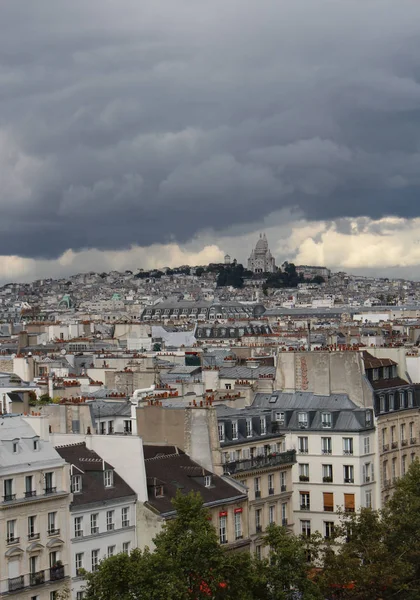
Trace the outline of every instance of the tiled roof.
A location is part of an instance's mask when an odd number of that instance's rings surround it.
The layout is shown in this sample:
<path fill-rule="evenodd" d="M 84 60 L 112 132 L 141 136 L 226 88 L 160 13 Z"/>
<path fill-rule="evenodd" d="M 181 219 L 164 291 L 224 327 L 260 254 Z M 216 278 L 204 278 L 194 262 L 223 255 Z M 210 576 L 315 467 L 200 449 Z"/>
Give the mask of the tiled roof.
<path fill-rule="evenodd" d="M 66 446 L 60 446 L 56 447 L 57 451 L 66 462 L 77 467 L 76 473 L 82 475 L 82 492 L 73 495 L 73 506 L 79 506 L 91 503 L 102 502 L 109 500 L 115 500 L 120 498 L 135 497 L 136 493 L 114 470 L 113 475 L 113 487 L 105 487 L 104 482 L 104 470 L 114 469 L 111 465 L 103 460 L 97 453 L 87 448 L 85 442 Z"/>
<path fill-rule="evenodd" d="M 370 382 L 374 390 L 379 390 L 397 387 L 406 386 L 411 385 L 407 381 L 399 377 L 387 379 L 382 379 L 375 381 Z"/>
<path fill-rule="evenodd" d="M 369 369 L 385 367 L 397 365 L 396 362 L 388 358 L 378 358 L 372 355 L 368 351 L 363 351 L 362 356 L 364 363 L 365 369 Z"/>
<path fill-rule="evenodd" d="M 205 469 L 192 460 L 189 456 L 172 446 L 150 446 L 144 445 L 145 457 L 149 456 L 145 461 L 146 474 L 148 479 L 148 502 L 159 514 L 172 513 L 174 509 L 171 501 L 175 496 L 177 491 L 181 490 L 184 495 L 192 491 L 200 493 L 205 504 L 221 503 L 226 502 L 241 501 L 247 496 L 222 477 L 216 475 Z M 159 486 L 163 485 L 163 496 L 156 497 L 155 493 L 156 489 L 152 483 L 156 481 Z M 211 476 L 212 483 L 210 487 L 205 487 L 204 480 L 205 475 Z"/>

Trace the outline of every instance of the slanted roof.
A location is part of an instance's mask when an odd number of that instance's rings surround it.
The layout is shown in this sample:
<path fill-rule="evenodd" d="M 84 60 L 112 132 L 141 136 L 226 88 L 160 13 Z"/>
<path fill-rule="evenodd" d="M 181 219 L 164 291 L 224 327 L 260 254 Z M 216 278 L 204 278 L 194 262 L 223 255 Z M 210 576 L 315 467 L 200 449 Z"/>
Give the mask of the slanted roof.
<path fill-rule="evenodd" d="M 114 479 L 112 487 L 105 487 L 104 482 L 104 470 L 113 470 L 112 465 L 105 461 L 95 452 L 87 448 L 85 442 L 64 446 L 60 446 L 56 447 L 57 452 L 71 465 L 77 468 L 74 474 L 80 474 L 82 477 L 82 488 L 80 493 L 74 493 L 72 506 L 79 506 L 91 503 L 102 502 L 109 500 L 116 500 L 120 498 L 135 497 L 136 495 L 135 491 L 114 471 L 113 476 Z"/>
<path fill-rule="evenodd" d="M 255 395 L 252 407 L 259 408 L 281 409 L 290 410 L 296 409 L 317 410 L 322 409 L 329 410 L 354 409 L 358 406 L 345 394 L 317 395 L 312 392 L 291 392 L 289 393 L 276 390 L 269 394 L 259 393 Z"/>
<path fill-rule="evenodd" d="M 385 367 L 397 365 L 396 362 L 389 358 L 379 358 L 374 356 L 367 351 L 363 351 L 362 356 L 364 363 L 365 369 L 369 369 Z"/>
<path fill-rule="evenodd" d="M 192 491 L 201 493 L 204 504 L 221 504 L 227 502 L 241 501 L 246 498 L 246 494 L 242 493 L 232 484 L 225 479 L 214 474 L 200 466 L 187 455 L 173 446 L 166 446 L 144 445 L 146 475 L 148 479 L 148 502 L 159 514 L 174 514 L 174 509 L 171 501 L 179 490 L 185 495 Z M 203 478 L 207 475 L 212 477 L 212 487 L 205 487 Z M 155 485 L 163 487 L 163 496 L 155 496 Z"/>

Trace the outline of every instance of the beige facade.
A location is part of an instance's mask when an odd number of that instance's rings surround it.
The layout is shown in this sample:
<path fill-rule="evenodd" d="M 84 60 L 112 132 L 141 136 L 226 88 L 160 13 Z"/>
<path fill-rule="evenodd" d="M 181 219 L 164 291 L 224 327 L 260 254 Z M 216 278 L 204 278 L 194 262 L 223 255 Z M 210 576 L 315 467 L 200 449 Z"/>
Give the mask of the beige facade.
<path fill-rule="evenodd" d="M 416 458 L 420 460 L 420 415 L 419 408 L 414 408 L 409 410 L 397 411 L 378 416 L 377 424 L 378 429 L 379 456 L 381 475 L 381 491 L 382 503 L 386 502 L 392 492 L 394 484 L 398 478 L 403 477 L 409 466 Z"/>
<path fill-rule="evenodd" d="M 56 592 L 63 589 L 67 584 L 69 573 L 69 563 L 68 548 L 66 542 L 69 538 L 69 507 L 71 496 L 69 489 L 68 467 L 65 462 L 57 453 L 47 439 L 36 434 L 21 417 L 15 416 L 3 419 L 0 438 L 3 461 L 0 470 L 0 482 L 2 493 L 0 504 L 0 548 L 3 558 L 0 564 L 0 593 L 14 596 L 20 600 L 29 600 L 35 597 L 40 600 L 54 600 Z M 8 426 L 10 422 L 14 425 L 13 429 Z"/>

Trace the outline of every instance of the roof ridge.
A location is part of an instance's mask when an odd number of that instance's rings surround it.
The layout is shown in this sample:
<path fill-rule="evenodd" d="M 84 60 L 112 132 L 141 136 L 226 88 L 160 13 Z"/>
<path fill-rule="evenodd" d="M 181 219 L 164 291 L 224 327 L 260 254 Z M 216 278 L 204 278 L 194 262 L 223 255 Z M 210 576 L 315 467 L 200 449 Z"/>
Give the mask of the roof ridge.
<path fill-rule="evenodd" d="M 144 462 L 148 461 L 166 458 L 170 458 L 178 456 L 182 456 L 182 455 L 178 453 L 175 453 L 171 454 L 165 454 L 157 455 L 153 457 L 146 458 Z"/>
<path fill-rule="evenodd" d="M 53 447 L 58 448 L 74 447 L 79 446 L 86 446 L 86 443 L 84 442 L 75 442 L 77 443 L 66 444 L 56 445 Z"/>

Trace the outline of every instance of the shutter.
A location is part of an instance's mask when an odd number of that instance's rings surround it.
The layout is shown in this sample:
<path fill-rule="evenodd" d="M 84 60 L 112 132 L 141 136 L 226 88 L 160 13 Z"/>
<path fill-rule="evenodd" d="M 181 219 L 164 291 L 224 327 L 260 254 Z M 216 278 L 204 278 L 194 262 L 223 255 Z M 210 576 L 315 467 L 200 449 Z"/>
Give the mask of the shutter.
<path fill-rule="evenodd" d="M 334 494 L 332 493 L 327 493 L 325 492 L 323 493 L 324 511 L 328 511 L 332 512 L 334 509 Z"/>
<path fill-rule="evenodd" d="M 354 494 L 344 494 L 344 499 L 345 511 L 352 512 L 354 512 L 355 508 L 355 498 Z"/>

